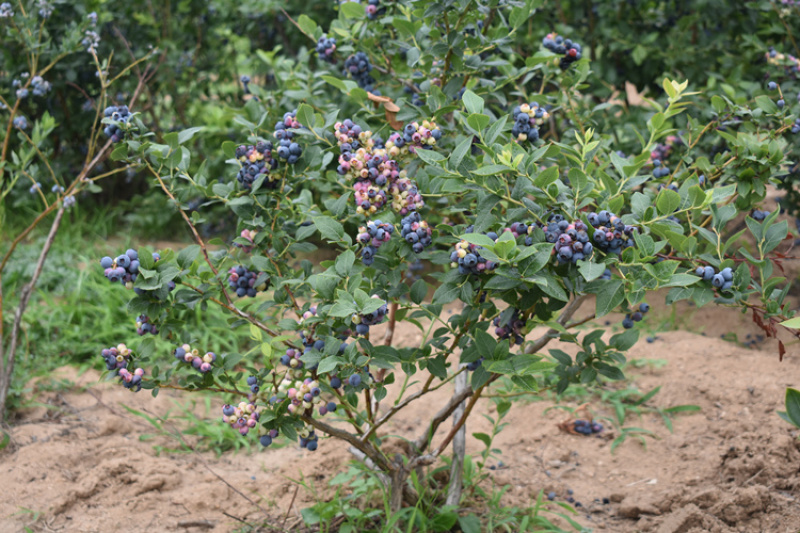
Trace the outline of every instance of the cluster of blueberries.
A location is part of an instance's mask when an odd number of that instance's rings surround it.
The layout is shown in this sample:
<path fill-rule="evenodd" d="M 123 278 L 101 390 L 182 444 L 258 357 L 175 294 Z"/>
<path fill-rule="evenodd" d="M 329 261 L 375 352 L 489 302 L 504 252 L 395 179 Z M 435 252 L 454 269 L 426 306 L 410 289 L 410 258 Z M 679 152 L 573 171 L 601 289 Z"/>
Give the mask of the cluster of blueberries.
<path fill-rule="evenodd" d="M 582 49 L 581 45 L 554 33 L 550 33 L 544 37 L 542 43 L 545 48 L 556 54 L 563 54 L 559 65 L 562 70 L 566 70 L 570 64 L 581 59 L 581 55 Z"/>
<path fill-rule="evenodd" d="M 201 356 L 199 350 L 190 348 L 192 347 L 188 344 L 183 344 L 175 349 L 173 352 L 175 359 L 191 364 L 193 368 L 194 368 L 202 373 L 206 373 L 210 371 L 212 367 L 212 363 L 216 361 L 217 357 L 215 353 L 209 352 Z"/>
<path fill-rule="evenodd" d="M 384 302 L 382 306 L 376 310 L 365 315 L 361 314 L 352 314 L 352 323 L 356 326 L 355 331 L 356 335 L 365 336 L 369 333 L 370 326 L 380 324 L 384 319 L 388 311 L 387 304 Z M 378 295 L 373 295 L 372 298 L 378 298 Z"/>
<path fill-rule="evenodd" d="M 248 242 L 250 244 L 242 244 L 235 242 L 233 243 L 235 247 L 240 248 L 243 252 L 248 253 L 252 252 L 255 246 L 254 240 L 257 234 L 257 232 L 253 230 L 243 229 L 240 234 L 240 237 Z"/>
<path fill-rule="evenodd" d="M 247 378 L 247 384 L 250 388 L 251 394 L 254 397 L 258 393 L 260 389 L 258 377 L 252 375 Z"/>
<path fill-rule="evenodd" d="M 658 143 L 651 152 L 651 159 L 654 163 L 657 160 L 666 161 L 672 152 L 674 148 L 683 144 L 683 141 L 678 137 L 674 135 L 666 136 L 664 143 Z"/>
<path fill-rule="evenodd" d="M 783 66 L 787 75 L 795 78 L 800 72 L 800 59 L 790 54 L 780 53 L 775 50 L 774 47 L 770 47 L 766 55 L 767 61 L 770 65 Z"/>
<path fill-rule="evenodd" d="M 455 244 L 455 250 L 450 254 L 451 268 L 458 268 L 459 274 L 470 274 L 479 275 L 482 273 L 496 269 L 497 264 L 492 261 L 488 260 L 480 255 L 481 246 L 469 243 L 466 239 Z M 498 237 L 496 232 L 489 232 L 484 235 L 495 241 Z M 469 226 L 464 233 L 473 233 L 473 227 Z"/>
<path fill-rule="evenodd" d="M 511 315 L 505 321 L 501 321 L 502 315 L 497 317 L 492 321 L 495 328 L 495 334 L 502 340 L 508 339 L 517 345 L 522 345 L 524 341 L 524 329 L 527 322 L 521 318 L 519 309 L 514 309 Z"/>
<path fill-rule="evenodd" d="M 574 263 L 592 257 L 593 245 L 589 240 L 588 227 L 580 220 L 570 222 L 561 215 L 553 214 L 548 219 L 548 225 L 543 227 L 547 243 L 555 243 L 553 251 L 559 263 Z"/>
<path fill-rule="evenodd" d="M 794 134 L 800 133 L 800 118 L 797 118 L 793 124 L 790 131 Z"/>
<path fill-rule="evenodd" d="M 539 139 L 539 126 L 545 123 L 549 116 L 548 112 L 536 102 L 523 104 L 514 108 L 511 113 L 514 121 L 512 129 L 512 134 L 518 142 L 523 142 L 528 141 L 532 144 Z"/>
<path fill-rule="evenodd" d="M 299 380 L 295 381 L 286 377 L 279 386 L 278 392 L 282 395 L 284 394 L 290 401 L 287 409 L 290 414 L 302 414 L 313 410 L 314 406 L 324 402 L 327 414 L 327 403 L 322 401 L 321 394 L 322 391 L 317 380 L 308 377 L 301 381 Z M 334 403 L 333 410 L 336 408 Z"/>
<path fill-rule="evenodd" d="M 132 389 L 135 393 L 142 389 L 141 382 L 145 371 L 141 368 L 136 368 L 132 374 L 127 368 L 122 368 L 118 370 L 118 375 L 123 386 L 128 389 Z"/>
<path fill-rule="evenodd" d="M 125 287 L 129 289 L 133 288 L 135 293 L 141 297 L 151 292 L 133 287 L 133 283 L 137 280 L 140 264 L 137 250 L 129 249 L 125 253 L 114 259 L 107 256 L 101 258 L 100 263 L 102 268 L 104 268 L 104 274 L 107 279 L 113 283 L 122 283 Z M 173 291 L 176 285 L 174 281 L 169 281 L 167 285 L 169 291 Z M 160 254 L 153 252 L 152 257 L 155 262 L 160 260 Z"/>
<path fill-rule="evenodd" d="M 26 117 L 19 115 L 13 119 L 12 123 L 15 128 L 21 130 L 26 130 L 29 126 Z"/>
<path fill-rule="evenodd" d="M 366 91 L 375 93 L 374 88 L 375 80 L 371 73 L 373 67 L 367 54 L 363 52 L 357 52 L 346 59 L 344 63 L 344 74 L 349 75 L 358 85 L 362 89 Z"/>
<path fill-rule="evenodd" d="M 303 355 L 299 350 L 292 348 L 288 348 L 285 353 L 285 354 L 281 356 L 280 361 L 282 364 L 292 369 L 301 369 L 303 366 L 303 361 L 299 358 Z"/>
<path fill-rule="evenodd" d="M 0 6 L 0 18 L 9 18 L 14 16 L 14 12 L 12 6 L 9 2 L 3 2 Z"/>
<path fill-rule="evenodd" d="M 52 15 L 53 11 L 53 5 L 46 0 L 38 0 L 37 2 L 38 12 L 40 16 L 44 19 L 48 18 Z"/>
<path fill-rule="evenodd" d="M 261 186 L 271 189 L 275 189 L 279 183 L 278 177 L 271 174 L 271 171 L 277 169 L 278 161 L 272 157 L 273 146 L 271 142 L 267 141 L 260 141 L 253 145 L 238 145 L 235 151 L 235 155 L 241 166 L 237 176 L 237 180 L 244 189 L 251 190 L 254 182 L 260 177 L 265 177 Z"/>
<path fill-rule="evenodd" d="M 393 145 L 391 150 L 369 131 L 362 128 L 349 119 L 334 124 L 334 134 L 340 149 L 339 164 L 336 170 L 339 174 L 354 180 L 355 200 L 357 213 L 369 216 L 385 206 L 390 201 L 393 210 L 404 216 L 420 209 L 425 205 L 415 181 L 406 177 L 405 171 L 401 170 L 396 160 L 391 158 L 401 154 L 401 149 Z M 427 134 L 432 135 L 430 131 L 426 129 Z"/>
<path fill-rule="evenodd" d="M 426 248 L 432 244 L 432 230 L 427 222 L 422 220 L 418 212 L 413 211 L 401 220 L 401 237 L 411 244 L 413 252 L 419 254 Z"/>
<path fill-rule="evenodd" d="M 132 353 L 124 343 L 117 346 L 102 350 L 101 354 L 105 362 L 107 370 L 112 371 L 116 371 L 116 374 L 120 379 L 121 384 L 126 388 L 134 390 L 135 393 L 141 390 L 141 383 L 144 373 L 144 369 L 138 368 L 132 373 L 126 368 L 131 359 Z"/>
<path fill-rule="evenodd" d="M 318 446 L 318 438 L 312 427 L 305 426 L 298 434 L 300 447 L 312 452 L 317 450 Z"/>
<path fill-rule="evenodd" d="M 417 149 L 433 149 L 437 141 L 441 138 L 442 134 L 441 130 L 433 119 L 420 122 L 412 122 L 405 125 L 402 132 L 395 132 L 386 140 L 386 149 L 391 157 L 397 157 L 407 153 L 414 154 Z"/>
<path fill-rule="evenodd" d="M 265 434 L 259 437 L 259 442 L 263 447 L 267 447 L 271 445 L 273 441 L 277 437 L 279 433 L 277 429 L 271 429 Z"/>
<path fill-rule="evenodd" d="M 138 253 L 135 249 L 128 249 L 125 253 L 114 259 L 108 256 L 101 258 L 100 263 L 102 268 L 104 268 L 104 274 L 107 279 L 113 283 L 120 282 L 131 288 L 138 275 L 140 265 Z M 153 260 L 156 261 L 161 258 L 157 253 L 153 253 Z"/>
<path fill-rule="evenodd" d="M 367 17 L 371 20 L 377 19 L 379 15 L 383 14 L 385 11 L 385 7 L 380 6 L 380 0 L 368 0 L 365 10 Z"/>
<path fill-rule="evenodd" d="M 589 435 L 602 432 L 604 428 L 602 424 L 597 422 L 580 419 L 578 419 L 573 422 L 573 428 L 577 433 L 585 435 Z"/>
<path fill-rule="evenodd" d="M 298 129 L 302 127 L 296 118 L 296 110 L 284 113 L 283 120 L 277 122 L 275 126 L 274 136 L 278 142 L 277 155 L 282 159 L 286 160 L 288 164 L 295 164 L 302 154 L 302 148 L 298 143 L 293 141 L 294 134 L 290 129 Z"/>
<path fill-rule="evenodd" d="M 120 106 L 109 106 L 104 111 L 104 116 L 120 123 L 127 124 L 131 118 L 131 113 L 126 105 Z M 124 136 L 124 130 L 114 124 L 107 124 L 104 130 L 104 134 L 111 139 L 113 143 L 119 142 Z"/>
<path fill-rule="evenodd" d="M 759 222 L 763 222 L 771 213 L 770 211 L 756 209 L 751 212 L 750 216 L 755 220 Z"/>
<path fill-rule="evenodd" d="M 34 96 L 44 96 L 52 89 L 52 85 L 40 76 L 36 76 L 32 78 L 31 83 L 32 92 Z M 12 86 L 16 87 L 20 87 L 16 92 L 17 98 L 22 99 L 26 98 L 28 96 L 29 92 L 27 88 L 21 87 L 22 83 L 21 81 L 16 79 L 12 82 Z"/>
<path fill-rule="evenodd" d="M 137 335 L 143 336 L 149 333 L 153 335 L 157 335 L 158 331 L 157 327 L 151 323 L 149 318 L 147 315 L 141 314 L 137 319 L 136 323 L 137 331 Z"/>
<path fill-rule="evenodd" d="M 662 162 L 659 158 L 652 161 L 654 166 L 653 176 L 656 178 L 660 178 L 665 177 L 670 175 L 670 169 L 662 164 Z"/>
<path fill-rule="evenodd" d="M 336 39 L 328 37 L 325 35 L 321 35 L 316 46 L 316 50 L 320 58 L 324 61 L 335 65 L 336 60 L 334 56 L 336 49 Z"/>
<path fill-rule="evenodd" d="M 730 291 L 733 286 L 733 270 L 729 267 L 725 268 L 720 271 L 711 266 L 700 267 L 696 269 L 694 273 L 705 281 L 710 281 L 713 286 L 723 291 Z"/>
<path fill-rule="evenodd" d="M 84 36 L 81 41 L 81 45 L 86 48 L 86 51 L 90 53 L 96 53 L 100 40 L 100 36 L 96 31 L 92 30 L 88 30 L 84 32 Z"/>
<path fill-rule="evenodd" d="M 238 297 L 255 297 L 258 291 L 266 291 L 268 283 L 268 278 L 265 278 L 261 283 L 257 284 L 260 276 L 262 276 L 263 272 L 256 272 L 248 270 L 245 266 L 240 265 L 229 269 L 228 286 L 235 291 Z"/>
<path fill-rule="evenodd" d="M 594 229 L 593 238 L 594 244 L 606 253 L 616 254 L 620 254 L 623 249 L 634 246 L 634 242 L 632 237 L 635 230 L 634 226 L 624 224 L 621 219 L 609 211 L 604 210 L 597 213 L 592 212 L 587 215 L 587 220 Z"/>
<path fill-rule="evenodd" d="M 361 250 L 362 263 L 366 266 L 373 264 L 375 254 L 382 244 L 389 241 L 394 231 L 394 226 L 388 223 L 384 223 L 379 220 L 368 221 L 366 225 L 359 228 L 359 232 L 357 236 L 357 241 L 366 246 Z"/>
<path fill-rule="evenodd" d="M 132 353 L 125 344 L 120 344 L 115 347 L 108 348 L 101 351 L 101 354 L 106 364 L 107 370 L 111 371 L 123 368 L 127 368 L 128 363 L 130 360 Z"/>
<path fill-rule="evenodd" d="M 259 419 L 259 414 L 256 405 L 252 403 L 240 402 L 237 407 L 227 404 L 222 406 L 223 418 L 223 422 L 230 425 L 234 429 L 238 430 L 241 435 L 247 435 L 250 429 L 255 428 Z"/>
<path fill-rule="evenodd" d="M 29 188 L 29 193 L 31 194 L 35 194 L 41 190 L 41 183 L 37 181 Z"/>
<path fill-rule="evenodd" d="M 627 329 L 633 328 L 635 323 L 641 321 L 646 313 L 651 309 L 648 303 L 643 303 L 639 305 L 638 310 L 633 312 L 626 315 L 622 322 L 623 327 Z"/>

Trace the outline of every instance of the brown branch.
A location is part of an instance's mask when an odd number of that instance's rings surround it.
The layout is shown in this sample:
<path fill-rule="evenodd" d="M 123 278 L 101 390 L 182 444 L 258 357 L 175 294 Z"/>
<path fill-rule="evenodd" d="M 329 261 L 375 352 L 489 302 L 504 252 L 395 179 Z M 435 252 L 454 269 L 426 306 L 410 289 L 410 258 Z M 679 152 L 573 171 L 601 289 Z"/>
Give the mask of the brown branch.
<path fill-rule="evenodd" d="M 333 437 L 338 438 L 347 442 L 370 458 L 379 468 L 386 472 L 392 471 L 392 467 L 388 461 L 371 445 L 362 441 L 355 435 L 340 429 L 307 415 L 302 415 L 301 420 L 317 429 L 324 432 Z"/>
<path fill-rule="evenodd" d="M 389 319 L 386 331 L 384 337 L 384 346 L 390 346 L 392 345 L 396 322 L 396 315 L 398 308 L 399 304 L 396 302 L 392 302 L 389 307 L 388 315 Z"/>
<path fill-rule="evenodd" d="M 581 306 L 589 297 L 588 295 L 581 295 L 568 303 L 563 310 L 556 322 L 564 327 L 571 317 L 578 311 Z M 533 354 L 544 348 L 559 332 L 557 329 L 551 328 L 532 344 L 528 345 L 525 350 L 525 354 Z"/>
<path fill-rule="evenodd" d="M 15 358 L 22 318 L 39 277 L 60 225 L 65 209 L 62 202 L 61 207 L 57 212 L 44 245 L 41 251 L 32 276 L 30 282 L 22 288 L 11 331 L 11 339 L 9 349 L 5 356 L 5 360 L 0 361 L 0 422 L 4 421 L 6 401 L 10 387 L 15 363 Z"/>
<path fill-rule="evenodd" d="M 439 426 L 454 412 L 465 399 L 473 395 L 474 390 L 469 386 L 459 393 L 454 395 L 442 409 L 436 413 L 425 431 L 413 444 L 420 454 L 426 449 Z M 479 390 L 482 390 L 482 386 Z"/>
<path fill-rule="evenodd" d="M 429 454 L 418 456 L 409 463 L 409 469 L 421 466 L 432 464 L 441 453 L 446 448 L 457 433 L 467 420 L 473 408 L 486 386 L 501 375 L 495 374 L 491 379 L 477 390 L 473 392 L 470 386 L 465 392 L 471 393 L 471 398 L 465 409 L 463 414 L 442 442 L 434 451 Z M 453 397 L 451 400 L 458 399 L 458 403 L 453 407 L 453 411 L 467 396 L 459 395 Z M 433 434 L 431 432 L 431 439 Z"/>

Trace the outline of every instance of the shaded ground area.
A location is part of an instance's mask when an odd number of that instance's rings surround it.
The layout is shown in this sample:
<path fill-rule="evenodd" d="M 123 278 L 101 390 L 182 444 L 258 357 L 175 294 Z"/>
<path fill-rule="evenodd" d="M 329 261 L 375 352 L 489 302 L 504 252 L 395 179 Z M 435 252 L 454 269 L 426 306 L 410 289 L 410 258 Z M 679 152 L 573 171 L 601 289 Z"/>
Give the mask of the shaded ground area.
<path fill-rule="evenodd" d="M 797 532 L 800 528 L 800 447 L 794 430 L 774 413 L 781 408 L 785 386 L 798 386 L 800 359 L 792 348 L 781 364 L 772 345 L 763 345 L 764 351 L 746 349 L 720 339 L 715 329 L 746 331 L 736 326 L 739 315 L 721 310 L 702 318 L 709 327 L 708 337 L 686 332 L 660 333 L 654 343 L 639 342 L 630 352 L 631 359 L 664 359 L 668 363 L 627 370 L 635 386 L 644 391 L 663 386 L 651 403 L 661 407 L 691 403 L 703 408 L 700 413 L 675 417 L 672 435 L 657 415 L 629 419 L 627 424 L 653 430 L 661 438 L 648 440 L 646 449 L 630 438 L 612 454 L 613 429 L 591 437 L 567 434 L 558 427 L 569 415 L 549 401 L 515 404 L 506 420 L 509 424 L 493 444 L 502 451 L 503 466 L 493 471 L 494 484 L 511 486 L 503 503 L 528 507 L 539 491 L 554 492 L 562 502 L 570 488 L 581 505 L 575 519 L 596 531 L 678 533 L 721 532 Z M 27 524 L 33 531 L 232 531 L 244 525 L 239 520 L 257 523 L 267 517 L 271 524 L 291 530 L 300 528 L 299 509 L 310 504 L 313 496 L 301 488 L 295 497 L 294 479 L 305 478 L 324 492 L 328 482 L 351 458 L 343 444 L 325 439 L 313 454 L 291 445 L 250 454 L 156 453 L 154 445 L 175 449 L 177 442 L 166 437 L 140 438 L 154 430 L 145 420 L 129 413 L 121 404 L 152 413 L 164 413 L 180 395 L 162 391 L 155 400 L 148 393 L 132 394 L 123 388 L 99 381 L 100 373 L 63 368 L 59 375 L 78 384 L 70 390 L 38 393 L 38 401 L 58 407 L 59 412 L 42 407 L 26 410 L 13 429 L 13 445 L 0 454 L 0 474 L 4 496 L 0 502 L 0 531 L 21 531 Z M 418 435 L 431 413 L 431 405 L 442 404 L 452 391 L 445 388 L 411 405 L 386 426 L 385 433 Z M 413 343 L 421 335 L 410 325 L 397 331 L 400 343 Z M 489 430 L 488 421 L 475 415 L 467 433 Z M 483 444 L 468 435 L 468 453 L 479 453 Z M 595 416 L 611 416 L 606 405 L 590 405 Z M 476 409 L 491 414 L 492 404 L 483 400 Z"/>

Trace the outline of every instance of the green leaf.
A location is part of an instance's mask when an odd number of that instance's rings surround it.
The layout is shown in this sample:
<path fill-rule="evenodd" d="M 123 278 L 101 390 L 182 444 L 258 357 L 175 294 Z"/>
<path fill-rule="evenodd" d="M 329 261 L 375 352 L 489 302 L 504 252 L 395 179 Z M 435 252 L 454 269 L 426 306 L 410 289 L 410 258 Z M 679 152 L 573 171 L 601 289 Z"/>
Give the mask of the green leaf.
<path fill-rule="evenodd" d="M 581 274 L 587 282 L 598 278 L 605 272 L 606 268 L 605 264 L 601 264 L 584 261 L 580 261 L 578 265 L 578 269 Z"/>
<path fill-rule="evenodd" d="M 625 294 L 624 289 L 624 282 L 621 280 L 612 280 L 604 281 L 600 289 L 597 293 L 596 302 L 596 317 L 598 318 L 607 314 L 616 308 L 623 302 Z"/>
<path fill-rule="evenodd" d="M 315 33 L 317 29 L 317 24 L 311 18 L 304 14 L 301 14 L 298 18 L 297 22 L 300 29 L 306 34 L 312 37 L 315 37 Z"/>
<path fill-rule="evenodd" d="M 446 304 L 451 302 L 458 298 L 461 289 L 460 286 L 450 283 L 444 283 L 438 287 L 434 294 L 432 303 L 437 304 Z"/>
<path fill-rule="evenodd" d="M 484 106 L 484 99 L 474 93 L 470 90 L 466 90 L 462 96 L 462 100 L 468 113 L 473 114 L 478 114 L 483 112 Z"/>
<path fill-rule="evenodd" d="M 317 374 L 324 374 L 329 372 L 335 369 L 339 364 L 341 358 L 337 356 L 330 356 L 323 359 L 319 362 L 317 370 Z"/>
<path fill-rule="evenodd" d="M 656 199 L 656 207 L 659 213 L 663 215 L 669 215 L 675 212 L 680 205 L 680 195 L 676 192 L 667 188 L 663 188 L 658 195 Z"/>
<path fill-rule="evenodd" d="M 434 164 L 439 162 L 445 160 L 445 157 L 439 153 L 432 150 L 417 150 L 416 155 L 424 162 L 428 164 Z"/>
<path fill-rule="evenodd" d="M 205 130 L 205 127 L 199 126 L 201 127 L 194 127 L 183 130 L 178 133 L 178 143 L 182 145 L 192 139 L 196 133 Z"/>
<path fill-rule="evenodd" d="M 779 323 L 779 325 L 783 326 L 787 328 L 796 329 L 800 329 L 800 316 L 793 318 Z"/>
<path fill-rule="evenodd" d="M 481 167 L 473 172 L 476 175 L 482 176 L 486 176 L 495 175 L 503 172 L 507 172 L 513 170 L 506 166 L 497 164 L 492 164 Z"/>
<path fill-rule="evenodd" d="M 494 247 L 495 243 L 492 239 L 485 235 L 477 233 L 470 233 L 459 236 L 459 238 L 469 243 L 491 249 Z"/>
<path fill-rule="evenodd" d="M 180 251 L 177 256 L 177 262 L 179 266 L 182 270 L 188 269 L 197 257 L 199 254 L 201 249 L 199 245 L 189 245 Z"/>
<path fill-rule="evenodd" d="M 328 216 L 317 216 L 312 219 L 315 225 L 320 232 L 322 237 L 330 241 L 341 241 L 344 235 L 344 229 L 341 223 Z"/>
<path fill-rule="evenodd" d="M 306 104 L 301 104 L 298 108 L 296 116 L 298 121 L 301 125 L 305 126 L 312 130 L 315 124 L 315 119 L 314 112 L 312 107 Z"/>
<path fill-rule="evenodd" d="M 356 19 L 361 19 L 365 17 L 365 8 L 358 3 L 354 2 L 346 2 L 339 5 L 339 9 L 347 18 Z"/>
<path fill-rule="evenodd" d="M 454 171 L 457 171 L 466 154 L 471 150 L 472 142 L 472 138 L 468 137 L 460 142 L 452 152 L 449 158 L 449 168 Z"/>
<path fill-rule="evenodd" d="M 428 287 L 425 281 L 419 278 L 412 286 L 410 292 L 410 297 L 412 301 L 416 304 L 420 304 L 424 299 L 427 294 Z"/>
<path fill-rule="evenodd" d="M 760 95 L 755 98 L 756 106 L 764 111 L 769 114 L 777 113 L 778 109 L 777 105 L 768 95 Z"/>
<path fill-rule="evenodd" d="M 338 274 L 343 277 L 348 277 L 351 269 L 355 261 L 355 254 L 352 250 L 348 250 L 338 256 L 335 263 L 335 269 Z"/>
<path fill-rule="evenodd" d="M 786 392 L 785 403 L 787 416 L 795 426 L 800 427 L 800 391 L 792 388 L 787 388 Z"/>
<path fill-rule="evenodd" d="M 491 120 L 489 116 L 482 114 L 470 114 L 467 119 L 467 124 L 473 129 L 478 132 L 482 131 L 485 128 L 490 124 Z"/>
<path fill-rule="evenodd" d="M 334 305 L 328 312 L 328 315 L 334 317 L 347 317 L 357 312 L 357 309 L 354 302 L 343 300 L 338 300 Z"/>

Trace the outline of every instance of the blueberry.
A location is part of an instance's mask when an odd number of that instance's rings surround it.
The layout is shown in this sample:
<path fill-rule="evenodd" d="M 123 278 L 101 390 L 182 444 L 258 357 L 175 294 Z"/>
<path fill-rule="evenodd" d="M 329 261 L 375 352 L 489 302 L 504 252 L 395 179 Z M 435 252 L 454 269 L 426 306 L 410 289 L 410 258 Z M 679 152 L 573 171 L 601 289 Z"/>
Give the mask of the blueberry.
<path fill-rule="evenodd" d="M 111 257 L 106 256 L 101 259 L 101 267 L 105 269 L 110 268 L 112 267 L 113 261 Z"/>
<path fill-rule="evenodd" d="M 272 443 L 272 438 L 268 435 L 262 435 L 259 440 L 260 444 L 264 447 L 269 447 Z"/>
<path fill-rule="evenodd" d="M 318 446 L 318 442 L 315 440 L 314 440 L 307 442 L 306 449 L 310 451 L 314 451 L 317 450 Z"/>
<path fill-rule="evenodd" d="M 555 500 L 556 496 L 556 493 L 552 491 L 547 494 L 547 496 L 548 500 L 552 501 Z"/>
<path fill-rule="evenodd" d="M 353 374 L 348 380 L 349 384 L 354 387 L 358 387 L 361 383 L 361 376 L 357 374 Z"/>
<path fill-rule="evenodd" d="M 649 304 L 645 303 L 641 303 L 639 307 L 639 311 L 642 313 L 646 313 L 648 312 L 650 308 Z"/>
<path fill-rule="evenodd" d="M 777 83 L 773 81 L 770 81 L 768 84 L 768 89 L 771 91 L 773 91 L 777 89 L 778 87 Z"/>
<path fill-rule="evenodd" d="M 332 377 L 330 381 L 330 384 L 332 388 L 337 389 L 341 387 L 342 385 L 341 379 L 337 377 Z M 329 407 L 329 411 L 331 410 Z"/>
<path fill-rule="evenodd" d="M 716 274 L 712 279 L 712 285 L 715 287 L 720 288 L 724 285 L 726 280 L 725 279 L 722 274 Z"/>

